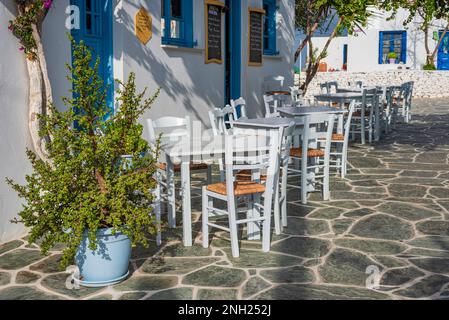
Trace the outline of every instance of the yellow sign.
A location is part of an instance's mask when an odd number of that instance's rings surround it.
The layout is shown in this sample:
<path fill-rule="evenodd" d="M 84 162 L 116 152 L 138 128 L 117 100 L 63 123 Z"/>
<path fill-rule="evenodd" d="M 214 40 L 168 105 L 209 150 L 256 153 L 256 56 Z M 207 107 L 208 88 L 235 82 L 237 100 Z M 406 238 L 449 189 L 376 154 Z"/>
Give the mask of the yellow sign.
<path fill-rule="evenodd" d="M 152 19 L 150 15 L 147 10 L 142 7 L 138 10 L 138 11 L 135 16 L 135 32 L 136 36 L 143 45 L 147 44 L 148 42 L 152 37 Z"/>

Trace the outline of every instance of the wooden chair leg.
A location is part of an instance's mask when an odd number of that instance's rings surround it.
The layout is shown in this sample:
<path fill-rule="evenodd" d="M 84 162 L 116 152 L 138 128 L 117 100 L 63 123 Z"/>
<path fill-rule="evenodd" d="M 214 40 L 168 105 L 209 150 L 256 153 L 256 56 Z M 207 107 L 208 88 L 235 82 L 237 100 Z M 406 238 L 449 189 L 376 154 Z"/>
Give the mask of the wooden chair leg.
<path fill-rule="evenodd" d="M 207 170 L 207 184 L 212 184 L 212 165 L 208 165 Z"/>
<path fill-rule="evenodd" d="M 302 204 L 306 204 L 307 202 L 307 180 L 308 176 L 307 163 L 307 158 L 303 159 L 302 157 L 301 162 L 301 202 Z"/>
<path fill-rule="evenodd" d="M 203 186 L 202 191 L 202 243 L 204 248 L 208 248 L 209 246 L 209 228 L 208 224 L 209 212 L 208 207 L 209 201 L 208 197 L 206 193 L 206 186 Z"/>
<path fill-rule="evenodd" d="M 158 181 L 157 184 L 155 191 L 155 196 L 156 200 L 155 202 L 154 211 L 156 223 L 156 231 L 157 229 L 156 242 L 157 246 L 161 246 L 161 202 L 162 204 L 161 197 L 161 187 Z"/>
<path fill-rule="evenodd" d="M 235 200 L 228 201 L 229 228 L 230 232 L 231 248 L 232 256 L 235 257 L 239 257 L 238 236 L 238 232 L 236 218 L 236 204 Z"/>
<path fill-rule="evenodd" d="M 275 196 L 274 203 L 274 216 L 275 232 L 278 236 L 279 235 L 281 234 L 280 207 L 280 198 L 279 191 L 280 193 L 279 187 L 279 183 L 278 185 L 275 189 L 275 193 L 274 198 Z"/>
<path fill-rule="evenodd" d="M 281 205 L 282 227 L 287 227 L 287 222 L 288 224 L 287 217 L 287 169 L 285 168 L 282 172 L 281 192 L 282 203 Z"/>

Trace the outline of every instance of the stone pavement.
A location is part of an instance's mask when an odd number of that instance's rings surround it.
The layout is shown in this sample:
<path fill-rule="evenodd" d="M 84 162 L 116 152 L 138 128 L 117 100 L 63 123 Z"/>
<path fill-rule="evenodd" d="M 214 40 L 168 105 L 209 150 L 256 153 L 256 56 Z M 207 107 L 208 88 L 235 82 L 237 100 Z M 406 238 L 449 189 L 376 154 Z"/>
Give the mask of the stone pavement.
<path fill-rule="evenodd" d="M 36 246 L 29 246 L 23 238 L 0 245 L 0 299 L 417 299 L 449 299 L 449 101 L 436 100 L 414 101 L 413 105 L 413 121 L 408 125 L 399 125 L 393 133 L 376 144 L 364 146 L 352 144 L 349 157 L 351 166 L 346 179 L 332 178 L 332 201 L 322 202 L 319 193 L 311 195 L 309 205 L 300 205 L 296 189 L 289 193 L 289 224 L 281 236 L 274 236 L 270 253 L 261 253 L 260 242 L 241 241 L 241 258 L 233 259 L 230 253 L 230 244 L 224 233 L 216 232 L 209 249 L 203 249 L 200 244 L 199 196 L 192 200 L 196 208 L 194 230 L 197 243 L 192 248 L 185 248 L 180 243 L 181 229 L 166 230 L 162 247 L 138 248 L 133 251 L 131 267 L 132 275 L 120 284 L 105 288 L 82 288 L 78 290 L 67 290 L 64 283 L 68 275 L 57 268 L 60 255 L 57 248 L 47 257 L 41 256 Z M 380 271 L 380 286 L 369 290 L 366 285 L 376 271 Z"/>

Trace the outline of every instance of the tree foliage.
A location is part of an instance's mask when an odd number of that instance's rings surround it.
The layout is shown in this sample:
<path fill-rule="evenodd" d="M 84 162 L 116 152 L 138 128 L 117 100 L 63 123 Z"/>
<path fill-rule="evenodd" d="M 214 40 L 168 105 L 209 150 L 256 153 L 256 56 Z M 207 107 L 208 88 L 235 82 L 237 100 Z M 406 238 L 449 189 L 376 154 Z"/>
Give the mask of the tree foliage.
<path fill-rule="evenodd" d="M 399 9 L 406 9 L 409 13 L 408 17 L 403 21 L 403 25 L 406 27 L 417 17 L 421 18 L 419 27 L 424 33 L 424 44 L 427 56 L 426 59 L 425 70 L 435 70 L 434 61 L 435 57 L 442 40 L 448 31 L 449 29 L 449 1 L 445 0 L 385 0 L 380 2 L 379 7 L 391 12 L 389 19 L 393 19 L 396 15 Z M 444 20 L 446 25 L 439 40 L 433 49 L 430 48 L 429 39 L 430 28 L 436 20 Z"/>
<path fill-rule="evenodd" d="M 316 59 L 309 59 L 306 71 L 306 79 L 302 86 L 304 94 L 310 82 L 316 74 L 320 62 L 326 56 L 326 52 L 332 40 L 344 31 L 348 32 L 348 34 L 354 34 L 356 30 L 361 29 L 366 26 L 368 19 L 372 14 L 370 7 L 376 4 L 376 0 L 296 0 L 295 5 L 296 15 L 295 22 L 296 28 L 306 36 L 299 45 L 295 53 L 295 62 L 307 43 L 309 47 L 309 57 L 313 56 L 314 50 L 311 38 L 318 30 L 323 31 L 330 31 L 330 34 L 321 52 L 316 55 Z"/>
<path fill-rule="evenodd" d="M 26 150 L 33 169 L 32 173 L 26 176 L 26 184 L 21 185 L 9 179 L 7 181 L 25 202 L 23 208 L 15 222 L 20 222 L 31 228 L 29 241 L 32 243 L 42 239 L 41 250 L 45 253 L 59 242 L 68 245 L 63 252 L 62 267 L 71 263 L 86 230 L 91 243 L 90 248 L 94 250 L 96 246 L 96 234 L 98 229 L 112 227 L 114 232 L 122 232 L 130 237 L 134 246 L 137 242 L 147 246 L 147 234 L 154 231 L 154 220 L 151 214 L 152 192 L 155 182 L 152 177 L 156 169 L 155 162 L 159 148 L 152 149 L 142 137 L 143 126 L 137 122 L 139 117 L 150 108 L 159 91 L 149 98 L 145 98 L 145 90 L 137 94 L 134 73 L 130 74 L 126 83 L 120 83 L 120 88 L 117 92 L 120 109 L 114 114 L 110 114 L 106 101 L 106 92 L 98 72 L 99 59 L 94 60 L 87 46 L 82 42 L 76 44 L 72 38 L 73 54 L 73 65 L 68 65 L 68 78 L 73 84 L 70 98 L 62 98 L 68 110 L 60 112 L 50 104 L 51 114 L 39 115 L 44 125 L 38 133 L 42 136 L 52 136 L 47 146 L 48 154 L 51 163 L 38 158 L 34 152 Z M 121 156 L 128 155 L 129 159 Z"/>

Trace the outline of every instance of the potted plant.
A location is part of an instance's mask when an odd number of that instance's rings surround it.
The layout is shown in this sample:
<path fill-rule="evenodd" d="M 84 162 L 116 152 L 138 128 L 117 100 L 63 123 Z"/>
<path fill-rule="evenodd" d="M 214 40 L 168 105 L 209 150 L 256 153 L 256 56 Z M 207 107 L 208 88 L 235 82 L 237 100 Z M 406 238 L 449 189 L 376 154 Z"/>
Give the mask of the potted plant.
<path fill-rule="evenodd" d="M 118 81 L 117 102 L 119 109 L 112 115 L 106 101 L 106 92 L 98 72 L 99 60 L 93 61 L 91 52 L 83 42 L 77 44 L 71 38 L 73 49 L 73 65 L 68 67 L 68 78 L 72 83 L 72 97 L 63 99 L 67 111 L 59 111 L 53 106 L 49 106 L 49 112 L 40 118 L 42 125 L 40 136 L 45 139 L 49 161 L 40 160 L 32 150 L 26 150 L 32 166 L 32 173 L 26 176 L 26 184 L 21 185 L 9 179 L 6 180 L 24 201 L 23 209 L 14 223 L 23 223 L 30 228 L 29 242 L 34 243 L 39 240 L 41 249 L 44 254 L 57 244 L 65 244 L 61 261 L 61 269 L 76 262 L 80 272 L 80 284 L 87 286 L 102 286 L 116 283 L 126 278 L 132 246 L 139 244 L 148 246 L 149 236 L 156 232 L 155 218 L 152 212 L 153 194 L 158 144 L 153 149 L 142 137 L 143 127 L 137 120 L 152 104 L 158 93 L 149 98 L 144 99 L 145 91 L 136 94 L 135 76 L 132 72 L 125 83 Z"/>
<path fill-rule="evenodd" d="M 389 63 L 392 64 L 396 64 L 396 59 L 397 61 L 398 56 L 396 52 L 390 52 L 389 54 L 388 52 L 387 58 L 389 59 Z"/>

